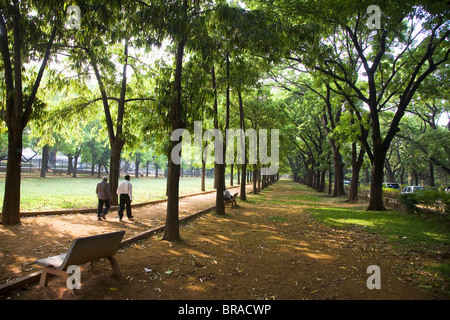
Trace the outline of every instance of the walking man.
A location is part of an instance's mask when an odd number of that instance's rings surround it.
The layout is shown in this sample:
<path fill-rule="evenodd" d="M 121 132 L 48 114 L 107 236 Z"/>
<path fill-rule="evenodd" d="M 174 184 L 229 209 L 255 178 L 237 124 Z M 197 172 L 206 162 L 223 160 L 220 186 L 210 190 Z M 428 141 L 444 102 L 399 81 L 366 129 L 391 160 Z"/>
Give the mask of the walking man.
<path fill-rule="evenodd" d="M 99 221 L 104 220 L 106 220 L 106 216 L 110 207 L 110 201 L 112 201 L 112 196 L 109 183 L 108 182 L 107 183 L 108 179 L 105 175 L 105 177 L 103 177 L 102 181 L 97 184 L 96 191 L 98 199 L 98 208 L 97 212 Z M 105 205 L 105 207 L 103 210 L 103 205 Z"/>
<path fill-rule="evenodd" d="M 130 176 L 126 175 L 124 181 L 120 183 L 117 190 L 117 194 L 119 195 L 119 209 L 118 213 L 119 217 L 119 220 L 122 221 L 124 208 L 126 204 L 126 212 L 128 219 L 132 219 L 133 217 L 131 213 L 132 191 L 132 185 L 130 182 Z"/>

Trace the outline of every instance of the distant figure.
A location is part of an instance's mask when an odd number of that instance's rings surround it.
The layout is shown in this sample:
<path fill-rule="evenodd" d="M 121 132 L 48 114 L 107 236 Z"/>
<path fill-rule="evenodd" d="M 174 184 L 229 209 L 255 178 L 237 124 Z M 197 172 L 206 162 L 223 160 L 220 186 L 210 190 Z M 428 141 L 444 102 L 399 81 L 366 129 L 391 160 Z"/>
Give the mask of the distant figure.
<path fill-rule="evenodd" d="M 112 202 L 112 196 L 109 183 L 108 182 L 107 183 L 108 179 L 107 177 L 103 177 L 102 181 L 97 184 L 96 191 L 98 199 L 98 208 L 97 212 L 99 221 L 104 220 L 106 220 L 106 216 L 110 207 L 110 202 Z M 105 207 L 103 210 L 103 205 L 105 205 Z"/>
<path fill-rule="evenodd" d="M 225 188 L 224 195 L 224 200 L 231 200 L 232 198 L 232 196 L 230 192 L 226 189 Z"/>
<path fill-rule="evenodd" d="M 125 177 L 125 181 L 121 182 L 118 187 L 117 192 L 119 196 L 119 209 L 118 213 L 119 217 L 119 220 L 122 221 L 124 208 L 126 204 L 126 211 L 128 219 L 132 219 L 133 217 L 131 213 L 132 191 L 132 185 L 130 182 L 130 177 L 131 176 L 127 175 Z"/>
<path fill-rule="evenodd" d="M 448 186 L 445 190 L 446 192 L 450 192 L 450 186 Z"/>

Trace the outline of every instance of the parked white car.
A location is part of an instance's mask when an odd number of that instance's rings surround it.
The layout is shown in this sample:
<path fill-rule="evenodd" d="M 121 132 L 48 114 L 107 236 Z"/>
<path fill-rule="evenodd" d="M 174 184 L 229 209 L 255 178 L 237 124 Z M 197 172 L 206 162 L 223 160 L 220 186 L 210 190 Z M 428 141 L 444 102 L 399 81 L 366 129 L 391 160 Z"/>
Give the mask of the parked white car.
<path fill-rule="evenodd" d="M 409 193 L 413 193 L 418 191 L 421 190 L 425 190 L 425 187 L 419 186 L 407 186 L 400 192 L 403 194 Z"/>

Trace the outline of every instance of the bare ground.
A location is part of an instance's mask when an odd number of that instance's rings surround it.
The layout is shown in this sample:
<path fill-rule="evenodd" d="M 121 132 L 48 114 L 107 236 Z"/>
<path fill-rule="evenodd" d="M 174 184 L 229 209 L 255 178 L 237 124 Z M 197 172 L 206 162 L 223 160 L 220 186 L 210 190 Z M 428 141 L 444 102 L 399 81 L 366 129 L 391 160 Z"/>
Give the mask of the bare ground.
<path fill-rule="evenodd" d="M 82 267 L 82 287 L 74 297 L 68 294 L 64 281 L 57 278 L 51 280 L 48 287 L 41 288 L 34 284 L 0 298 L 13 300 L 62 299 L 109 300 L 122 299 L 147 300 L 267 300 L 300 300 L 304 299 L 359 300 L 396 300 L 449 299 L 423 286 L 419 280 L 424 275 L 417 266 L 435 262 L 433 257 L 398 250 L 378 236 L 357 230 L 348 231 L 334 229 L 318 222 L 305 212 L 304 205 L 268 205 L 266 200 L 258 203 L 238 201 L 238 207 L 232 209 L 228 208 L 226 216 L 218 216 L 213 213 L 206 214 L 189 222 L 181 227 L 181 240 L 176 242 L 161 241 L 161 234 L 149 237 L 120 249 L 116 255 L 123 277 L 119 278 L 113 276 L 107 260 Z M 0 227 L 0 282 L 40 270 L 33 262 L 37 259 L 64 253 L 74 238 L 118 230 L 126 230 L 125 239 L 164 223 L 165 203 L 133 210 L 136 220 L 119 222 L 115 211 L 109 214 L 106 221 L 97 221 L 96 214 L 82 214 L 23 218 L 20 226 Z M 190 214 L 214 205 L 215 193 L 180 199 L 180 216 Z M 280 181 L 262 192 L 269 199 L 276 199 L 280 194 L 284 200 L 292 192 L 292 182 Z M 366 269 L 371 265 L 378 265 L 381 271 L 381 289 L 368 289 L 366 282 L 369 276 Z"/>

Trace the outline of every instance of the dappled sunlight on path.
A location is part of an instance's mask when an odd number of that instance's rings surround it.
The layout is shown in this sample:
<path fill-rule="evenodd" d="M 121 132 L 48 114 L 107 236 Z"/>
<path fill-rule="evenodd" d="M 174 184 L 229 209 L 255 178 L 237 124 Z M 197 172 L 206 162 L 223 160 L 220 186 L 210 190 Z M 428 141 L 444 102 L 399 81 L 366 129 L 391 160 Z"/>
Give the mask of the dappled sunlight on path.
<path fill-rule="evenodd" d="M 281 299 L 437 299 L 433 293 L 421 289 L 403 277 L 403 266 L 410 264 L 410 257 L 398 256 L 388 243 L 376 235 L 354 230 L 334 229 L 314 220 L 305 209 L 312 204 L 320 205 L 322 196 L 305 189 L 299 189 L 297 184 L 282 180 L 257 195 L 248 194 L 248 201 L 238 201 L 238 206 L 227 210 L 226 216 L 218 216 L 212 213 L 202 215 L 182 225 L 180 232 L 182 240 L 174 242 L 162 241 L 160 235 L 145 238 L 120 249 L 116 255 L 123 277 L 118 279 L 109 275 L 107 262 L 100 263 L 94 268 L 83 268 L 82 299 L 212 299 L 249 299 L 254 300 Z M 55 280 L 49 287 L 41 288 L 34 287 L 21 293 L 16 299 L 60 299 L 64 290 L 64 285 Z M 378 265 L 382 271 L 382 290 L 370 290 L 366 284 L 368 277 L 367 268 L 372 265 Z M 128 233 L 137 232 L 137 222 L 125 221 L 119 226 L 112 216 L 107 221 L 94 224 L 106 228 L 126 228 Z M 140 225 L 150 225 L 150 219 L 162 218 L 155 216 L 148 216 L 142 211 L 135 211 Z M 180 200 L 187 213 L 194 212 L 195 198 Z M 200 204 L 207 206 L 210 199 L 214 204 L 215 195 L 203 195 Z M 49 241 L 55 243 L 54 238 L 47 234 Z M 159 205 L 151 208 L 156 212 Z M 328 204 L 334 205 L 332 199 Z"/>
<path fill-rule="evenodd" d="M 32 217 L 22 217 L 20 225 L 8 226 L 0 225 L 0 284 L 36 271 L 38 267 L 34 264 L 35 260 L 53 255 L 57 255 L 65 252 L 75 238 L 122 230 L 126 231 L 125 238 L 129 238 L 145 231 L 165 224 L 166 208 L 166 201 L 142 207 L 133 208 L 134 221 L 128 220 L 125 216 L 121 223 L 116 210 L 110 210 L 105 221 L 98 221 L 96 213 L 79 213 L 59 215 L 44 215 Z M 181 198 L 179 202 L 179 212 L 180 218 L 213 206 L 215 202 L 216 192 Z M 233 191 L 238 192 L 239 187 L 233 187 Z"/>

